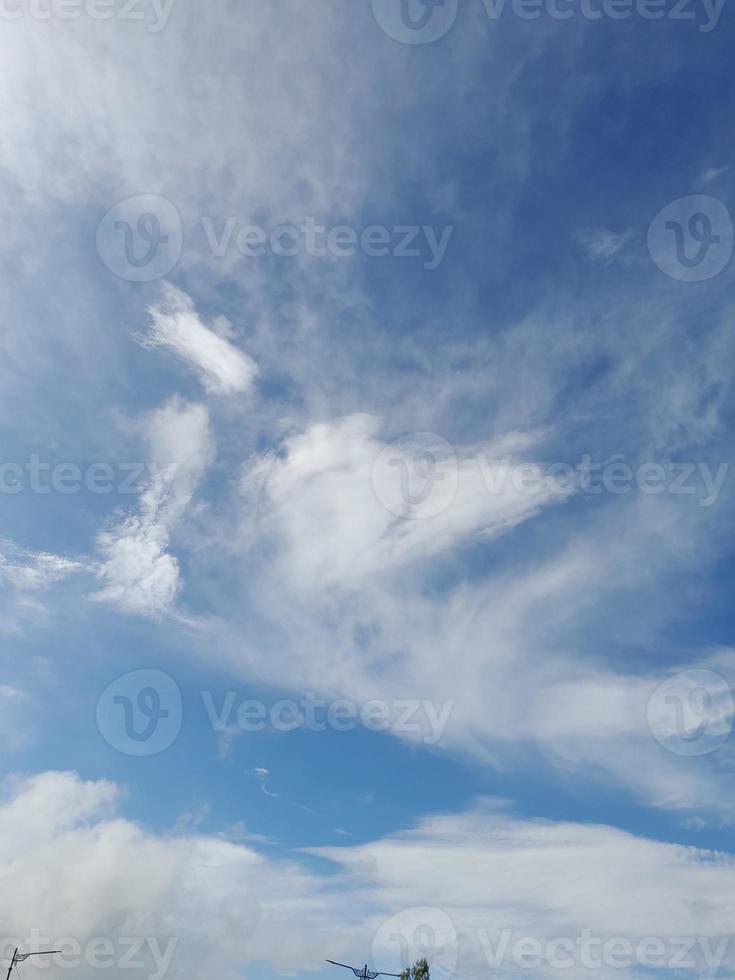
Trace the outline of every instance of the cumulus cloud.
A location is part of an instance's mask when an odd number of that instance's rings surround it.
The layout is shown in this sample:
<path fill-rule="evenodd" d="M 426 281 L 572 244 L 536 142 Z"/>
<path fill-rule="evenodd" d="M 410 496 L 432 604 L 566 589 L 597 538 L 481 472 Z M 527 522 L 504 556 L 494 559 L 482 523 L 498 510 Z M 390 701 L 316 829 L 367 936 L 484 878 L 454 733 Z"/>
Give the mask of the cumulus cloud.
<path fill-rule="evenodd" d="M 119 816 L 119 790 L 107 781 L 85 782 L 71 773 L 48 773 L 12 784 L 0 811 L 0 866 L 9 889 L 0 901 L 6 947 L 11 937 L 26 937 L 33 928 L 49 938 L 73 937 L 83 946 L 94 937 L 107 937 L 117 944 L 120 937 L 155 937 L 163 950 L 172 939 L 177 943 L 171 975 L 198 977 L 206 964 L 220 976 L 233 977 L 244 964 L 263 961 L 282 971 L 305 965 L 315 968 L 323 957 L 325 934 L 337 940 L 341 918 L 335 897 L 324 883 L 295 861 L 269 861 L 252 849 L 220 837 L 189 834 L 158 836 Z M 95 976 L 95 971 L 82 962 L 81 976 Z M 65 974 L 53 969 L 53 976 Z"/>
<path fill-rule="evenodd" d="M 326 951 L 338 958 L 369 956 L 380 968 L 397 967 L 416 941 L 416 929 L 438 920 L 448 924 L 443 944 L 434 943 L 439 977 L 452 977 L 451 958 L 456 959 L 457 976 L 486 973 L 504 929 L 515 939 L 530 935 L 543 943 L 558 936 L 575 939 L 584 928 L 600 940 L 623 935 L 630 941 L 656 936 L 673 956 L 675 937 L 727 938 L 732 920 L 735 868 L 730 857 L 642 838 L 609 827 L 522 819 L 494 801 L 482 801 L 465 813 L 427 817 L 414 828 L 360 845 L 310 849 L 329 864 L 322 872 L 298 856 L 273 858 L 224 837 L 190 832 L 157 835 L 120 815 L 120 790 L 108 781 L 85 782 L 73 773 L 47 773 L 8 783 L 0 811 L 0 866 L 6 886 L 0 898 L 5 946 L 33 930 L 53 942 L 73 936 L 83 949 L 77 977 L 96 975 L 84 958 L 89 940 L 106 936 L 120 956 L 120 937 L 143 938 L 146 976 L 157 976 L 150 941 L 161 951 L 171 950 L 170 973 L 186 978 L 198 976 L 206 966 L 228 979 L 257 963 L 283 972 L 320 969 Z M 508 951 L 492 972 L 503 977 L 521 973 Z M 602 970 L 594 976 L 635 976 L 635 969 Z M 556 971 L 541 963 L 538 976 L 553 976 Z M 577 964 L 566 976 L 590 975 Z M 66 975 L 53 963 L 48 971 L 54 978 Z M 700 959 L 684 972 L 694 974 L 703 967 Z M 731 965 L 735 950 L 727 948 L 723 962 Z"/>
<path fill-rule="evenodd" d="M 165 281 L 162 285 L 162 296 L 159 303 L 149 308 L 150 324 L 148 333 L 142 338 L 143 345 L 150 348 L 163 347 L 170 349 L 196 372 L 205 390 L 217 394 L 232 394 L 246 392 L 251 386 L 257 371 L 255 362 L 229 340 L 208 327 L 200 320 L 190 296 Z"/>

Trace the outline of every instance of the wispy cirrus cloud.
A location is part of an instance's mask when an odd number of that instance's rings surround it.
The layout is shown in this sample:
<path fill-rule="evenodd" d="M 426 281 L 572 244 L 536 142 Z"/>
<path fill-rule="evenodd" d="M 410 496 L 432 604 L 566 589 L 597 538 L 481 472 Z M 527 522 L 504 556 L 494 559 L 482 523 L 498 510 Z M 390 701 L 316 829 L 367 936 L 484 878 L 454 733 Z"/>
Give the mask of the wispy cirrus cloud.
<path fill-rule="evenodd" d="M 33 619 L 47 616 L 47 603 L 50 599 L 50 590 L 70 577 L 90 569 L 86 559 L 73 559 L 50 553 L 25 549 L 8 540 L 0 540 L 0 595 L 5 594 L 0 615 L 0 634 L 20 634 Z"/>
<path fill-rule="evenodd" d="M 304 432 L 286 439 L 278 452 L 263 456 L 246 468 L 241 482 L 247 516 L 257 515 L 254 533 L 272 533 L 278 542 L 280 574 L 306 589 L 318 584 L 355 584 L 362 578 L 446 553 L 473 537 L 486 541 L 529 519 L 554 502 L 562 501 L 573 491 L 550 484 L 533 495 L 519 491 L 512 478 L 520 463 L 507 462 L 514 449 L 526 453 L 534 440 L 522 435 L 511 436 L 500 444 L 453 448 L 444 440 L 422 439 L 420 433 L 390 446 L 380 437 L 380 418 L 363 413 L 311 426 Z M 483 466 L 491 468 L 495 488 L 489 485 Z"/>
<path fill-rule="evenodd" d="M 183 515 L 203 474 L 214 458 L 215 446 L 205 406 L 187 404 L 175 397 L 148 418 L 145 428 L 150 447 L 152 480 L 141 495 L 139 510 L 99 533 L 96 544 L 103 558 L 97 568 L 97 574 L 104 586 L 91 596 L 95 601 L 110 603 L 129 613 L 157 617 L 171 612 L 180 586 L 179 562 L 168 550 L 171 533 Z"/>
<path fill-rule="evenodd" d="M 227 334 L 227 321 L 219 320 L 214 325 L 219 332 L 203 323 L 197 313 L 192 300 L 188 295 L 168 282 L 164 282 L 161 287 L 162 296 L 159 302 L 149 308 L 150 323 L 148 331 L 141 339 L 143 346 L 153 349 L 160 347 L 169 349 L 194 370 L 206 391 L 215 394 L 238 394 L 250 390 L 258 369 L 253 359 L 233 344 Z"/>
<path fill-rule="evenodd" d="M 604 228 L 600 228 L 586 235 L 580 235 L 580 240 L 587 250 L 590 259 L 604 263 L 610 262 L 617 254 L 623 250 L 633 237 L 633 233 L 629 230 L 618 233 Z"/>
<path fill-rule="evenodd" d="M 0 581 L 19 591 L 41 591 L 50 585 L 61 581 L 75 572 L 81 571 L 85 567 L 83 562 L 44 552 L 36 552 L 23 549 L 8 541 L 0 541 Z"/>

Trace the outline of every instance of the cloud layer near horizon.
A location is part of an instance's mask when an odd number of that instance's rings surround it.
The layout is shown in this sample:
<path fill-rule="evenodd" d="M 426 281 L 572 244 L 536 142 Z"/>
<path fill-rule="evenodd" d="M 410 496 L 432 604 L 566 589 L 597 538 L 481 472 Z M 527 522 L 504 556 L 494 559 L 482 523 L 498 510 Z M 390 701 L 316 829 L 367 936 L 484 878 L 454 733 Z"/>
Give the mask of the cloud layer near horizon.
<path fill-rule="evenodd" d="M 53 942 L 72 937 L 85 951 L 91 939 L 105 937 L 117 945 L 121 937 L 154 937 L 163 951 L 171 939 L 177 940 L 171 972 L 184 978 L 198 976 L 206 963 L 221 976 L 232 977 L 248 964 L 259 962 L 281 972 L 320 968 L 326 947 L 336 957 L 358 956 L 367 948 L 384 969 L 401 957 L 401 942 L 414 943 L 413 930 L 424 920 L 451 922 L 451 933 L 441 938 L 453 949 L 436 957 L 439 976 L 450 977 L 454 958 L 460 975 L 489 969 L 485 957 L 504 929 L 545 942 L 555 937 L 575 937 L 585 927 L 601 940 L 623 935 L 632 941 L 657 936 L 673 956 L 673 937 L 727 937 L 732 914 L 735 867 L 729 857 L 639 838 L 609 827 L 517 819 L 503 805 L 486 800 L 464 814 L 425 818 L 416 828 L 359 846 L 321 848 L 313 852 L 333 864 L 336 874 L 307 869 L 303 856 L 274 859 L 231 837 L 188 833 L 154 834 L 120 814 L 121 791 L 109 781 L 82 781 L 76 774 L 49 772 L 7 784 L 0 810 L 0 867 L 5 885 L 0 905 L 5 942 L 35 931 Z M 518 973 L 510 959 L 496 967 L 496 976 Z M 86 976 L 94 971 L 82 964 L 74 975 Z M 633 975 L 606 968 L 599 975 Z M 144 967 L 153 975 L 156 964 L 148 957 Z M 65 971 L 52 967 L 46 972 L 61 977 Z M 579 965 L 564 975 L 583 975 Z M 692 893 L 707 897 L 692 904 Z M 538 975 L 554 975 L 547 965 Z"/>

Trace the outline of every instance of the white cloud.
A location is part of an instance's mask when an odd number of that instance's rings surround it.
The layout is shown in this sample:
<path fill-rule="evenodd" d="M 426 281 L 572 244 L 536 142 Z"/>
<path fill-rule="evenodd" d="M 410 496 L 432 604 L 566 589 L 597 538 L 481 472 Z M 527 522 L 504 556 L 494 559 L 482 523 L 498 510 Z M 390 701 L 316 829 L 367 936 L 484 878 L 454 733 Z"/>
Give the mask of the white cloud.
<path fill-rule="evenodd" d="M 51 587 L 84 570 L 87 566 L 84 562 L 45 552 L 38 552 L 21 548 L 12 542 L 0 539 L 0 594 L 3 600 L 0 609 L 0 634 L 22 634 L 29 622 L 37 622 L 47 616 L 46 594 Z"/>
<path fill-rule="evenodd" d="M 372 101 L 359 80 L 344 78 L 336 39 L 353 18 L 345 13 L 316 17 L 294 1 L 282 9 L 194 9 L 176 3 L 163 32 L 149 31 L 147 22 L 115 18 L 105 23 L 86 16 L 40 22 L 28 16 L 13 22 L 13 37 L 0 37 L 0 51 L 5 68 L 0 93 L 0 103 L 6 123 L 8 170 L 32 199 L 99 200 L 104 210 L 124 196 L 150 192 L 170 195 L 193 231 L 201 216 L 208 213 L 218 229 L 230 213 L 245 220 L 259 208 L 277 214 L 277 221 L 303 216 L 303 188 L 307 185 L 316 211 L 331 202 L 338 207 L 349 206 L 364 181 L 360 165 L 365 155 L 339 134 L 358 107 Z M 28 89 L 33 63 L 54 78 L 62 64 L 74 64 L 66 79 L 78 97 L 66 100 L 43 83 L 44 99 L 34 99 Z M 242 65 L 262 59 L 270 82 L 243 92 Z M 217 46 L 217 94 L 196 80 L 212 68 L 211 51 Z M 326 63 L 316 68 L 313 55 L 315 45 L 330 39 L 322 50 Z M 59 152 L 81 164 L 72 170 L 56 166 Z M 354 52 L 369 65 L 369 52 Z M 318 111 L 330 97 L 330 112 Z M 299 77 L 296 87 L 287 80 Z"/>
<path fill-rule="evenodd" d="M 257 515 L 260 531 L 271 533 L 280 547 L 279 575 L 308 590 L 328 584 L 352 586 L 362 578 L 447 552 L 459 544 L 476 536 L 487 541 L 568 496 L 563 490 L 548 485 L 535 493 L 522 492 L 512 479 L 517 467 L 502 459 L 516 449 L 527 450 L 529 438 L 515 436 L 498 445 L 452 448 L 442 440 L 425 460 L 426 447 L 434 444 L 418 435 L 388 446 L 378 435 L 379 419 L 365 413 L 311 426 L 305 432 L 286 440 L 282 452 L 261 458 L 245 471 L 243 482 L 247 515 Z M 492 477 L 482 467 L 494 466 Z"/>
<path fill-rule="evenodd" d="M 645 839 L 606 826 L 518 819 L 490 801 L 466 813 L 428 817 L 415 829 L 354 848 L 318 848 L 315 852 L 337 862 L 385 907 L 396 910 L 419 906 L 444 910 L 457 927 L 460 970 L 482 975 L 491 967 L 482 950 L 480 929 L 495 942 L 502 929 L 512 930 L 514 937 L 531 936 L 544 942 L 554 937 L 577 938 L 584 928 L 603 940 L 619 935 L 632 942 L 656 936 L 675 952 L 674 937 L 728 937 L 733 900 L 729 891 L 735 868 L 730 857 Z M 578 963 L 564 975 L 612 975 L 628 971 L 586 970 Z M 524 972 L 506 961 L 497 968 L 500 974 Z M 538 969 L 539 975 L 559 975 L 542 964 Z M 731 963 L 735 950 L 728 947 L 727 960 Z"/>
<path fill-rule="evenodd" d="M 125 611 L 142 615 L 157 616 L 167 612 L 174 603 L 179 587 L 179 566 L 177 560 L 167 552 L 169 534 L 166 526 L 156 521 L 155 513 L 129 517 L 110 531 L 100 532 L 97 544 L 104 558 L 98 573 L 105 586 L 92 596 L 96 601 L 113 603 Z"/>
<path fill-rule="evenodd" d="M 263 321 L 256 360 L 293 384 L 296 405 L 264 400 L 241 438 L 241 457 L 274 433 L 263 420 L 301 412 L 285 458 L 256 459 L 247 469 L 248 554 L 238 552 L 231 513 L 222 506 L 201 551 L 222 570 L 220 610 L 232 633 L 231 665 L 298 690 L 316 682 L 361 700 L 373 695 L 451 697 L 457 702 L 443 747 L 480 752 L 489 762 L 527 743 L 565 769 L 611 779 L 657 802 L 710 804 L 716 796 L 706 765 L 686 768 L 665 757 L 641 729 L 649 655 L 670 661 L 681 652 L 660 651 L 662 606 L 671 615 L 670 569 L 687 566 L 687 582 L 695 582 L 717 543 L 697 517 L 672 516 L 671 500 L 595 508 L 599 529 L 579 511 L 562 532 L 551 521 L 528 547 L 534 509 L 520 494 L 491 498 L 466 453 L 477 438 L 560 420 L 567 449 L 607 445 L 600 428 L 581 434 L 568 420 L 611 419 L 612 451 L 677 450 L 716 436 L 731 376 L 732 341 L 714 343 L 704 329 L 691 344 L 664 307 L 668 283 L 658 282 L 648 295 L 569 297 L 556 275 L 550 288 L 536 269 L 532 302 L 547 289 L 555 317 L 527 308 L 522 322 L 511 325 L 504 305 L 485 304 L 474 322 L 475 288 L 456 268 L 451 291 L 452 321 L 464 324 L 461 342 L 445 344 L 445 308 L 392 307 L 392 320 L 427 328 L 417 338 L 402 329 L 378 338 L 349 262 L 322 264 L 269 280 L 268 265 L 208 253 L 199 223 L 207 213 L 221 229 L 228 215 L 274 223 L 332 214 L 385 213 L 390 220 L 407 220 L 402 181 L 435 188 L 434 155 L 422 142 L 390 138 L 418 114 L 417 92 L 441 114 L 475 89 L 477 65 L 498 65 L 494 86 L 463 120 L 453 114 L 451 133 L 493 131 L 504 154 L 487 175 L 486 197 L 494 201 L 493 227 L 511 252 L 520 201 L 538 175 L 533 163 L 535 127 L 548 125 L 545 108 L 518 101 L 518 91 L 556 90 L 558 146 L 604 90 L 604 78 L 549 87 L 549 60 L 547 38 L 490 38 L 480 3 L 466 16 L 481 18 L 482 30 L 455 31 L 443 44 L 442 70 L 411 85 L 417 67 L 382 39 L 368 9 L 332 4 L 326 17 L 295 1 L 277 5 L 176 6 L 165 35 L 147 34 L 145 24 L 78 21 L 18 22 L 0 36 L 4 68 L 0 83 L 7 189 L 1 202 L 5 243 L 28 277 L 9 276 L 5 294 L 25 296 L 31 283 L 46 282 L 33 308 L 3 300 L 21 354 L 1 359 L 8 390 L 29 405 L 45 378 L 68 376 L 54 360 L 62 351 L 86 383 L 65 386 L 59 404 L 120 383 L 120 356 L 98 323 L 109 315 L 85 261 L 57 263 L 76 207 L 100 214 L 126 194 L 168 194 L 182 213 L 188 241 L 179 272 L 197 296 L 237 291 L 231 268 L 238 263 L 255 332 Z M 113 522 L 100 538 L 102 598 L 133 613 L 170 614 L 182 580 L 171 537 L 186 513 L 203 470 L 193 465 L 180 483 L 161 476 L 146 490 L 138 513 Z M 386 510 L 372 491 L 372 462 L 385 440 L 357 411 L 385 411 L 392 433 L 422 426 L 464 432 L 457 462 L 459 489 L 455 506 L 425 521 L 410 522 Z M 204 325 L 186 295 L 170 287 L 148 341 L 172 351 L 196 371 L 208 391 L 244 391 L 243 355 L 215 324 Z M 626 234 L 600 229 L 586 241 L 593 257 L 605 262 L 622 252 Z M 635 58 L 634 78 L 665 79 L 686 60 L 682 50 L 663 67 Z M 488 232 L 486 213 L 457 212 L 468 242 Z M 640 676 L 614 670 L 616 653 L 640 652 Z M 169 459 L 186 454 L 188 412 L 183 411 Z M 11 570 L 17 585 L 43 580 L 51 569 Z M 500 552 L 499 532 L 524 523 L 521 537 Z M 243 87 L 242 64 L 261 65 L 257 83 Z M 52 297 L 57 327 L 49 336 L 43 293 Z M 471 543 L 478 560 L 459 569 L 459 548 Z M 329 333 L 347 310 L 357 329 Z M 210 87 L 212 44 L 218 51 L 217 92 Z M 96 406 L 85 403 L 85 425 L 99 429 Z M 350 72 L 344 72 L 344 41 L 354 40 Z M 362 43 L 363 16 L 375 43 Z M 578 40 L 571 31 L 563 51 L 572 53 Z M 502 255 L 491 256 L 502 282 Z M 65 87 L 51 84 L 64 68 Z M 64 213 L 43 206 L 63 201 Z"/>
<path fill-rule="evenodd" d="M 628 243 L 632 236 L 632 231 L 617 233 L 604 228 L 600 228 L 586 235 L 580 236 L 580 239 L 585 246 L 591 258 L 605 263 L 609 262 Z"/>
<path fill-rule="evenodd" d="M 40 591 L 55 583 L 84 568 L 81 562 L 44 552 L 37 552 L 20 549 L 10 541 L 0 541 L 0 583 L 5 583 L 18 590 L 31 592 Z"/>
<path fill-rule="evenodd" d="M 158 304 L 150 307 L 148 311 L 151 321 L 149 331 L 142 339 L 143 345 L 150 348 L 167 347 L 194 369 L 206 391 L 217 394 L 229 394 L 242 393 L 250 389 L 257 370 L 254 361 L 227 339 L 206 326 L 199 317 L 189 296 L 169 283 L 162 283 L 162 298 Z"/>
<path fill-rule="evenodd" d="M 575 771 L 587 779 L 623 786 L 652 805 L 728 812 L 732 798 L 712 758 L 695 767 L 661 748 L 647 727 L 647 700 L 668 671 L 665 666 L 618 669 L 594 639 L 614 624 L 619 642 L 637 643 L 657 629 L 658 606 L 642 602 L 646 586 L 686 568 L 699 553 L 700 527 L 675 498 L 638 495 L 602 498 L 593 513 L 578 510 L 573 532 L 545 542 L 540 531 L 531 554 L 515 555 L 509 535 L 502 562 L 490 560 L 499 535 L 566 497 L 557 491 L 531 495 L 513 483 L 524 458 L 547 455 L 530 438 L 514 435 L 487 445 L 461 447 L 433 461 L 439 507 L 427 514 L 420 509 L 435 504 L 434 492 L 414 506 L 394 493 L 402 469 L 411 470 L 420 439 L 390 445 L 388 466 L 374 468 L 387 450 L 376 418 L 362 414 L 312 426 L 286 440 L 281 449 L 245 467 L 243 589 L 225 598 L 223 617 L 236 638 L 222 643 L 231 666 L 292 691 L 317 690 L 363 703 L 374 697 L 389 702 L 428 697 L 436 707 L 451 701 L 452 710 L 438 749 L 469 754 L 485 763 L 502 766 L 529 752 L 562 772 Z M 454 563 L 460 546 L 482 544 L 490 562 L 487 573 L 435 588 L 435 577 Z M 257 624 L 257 649 L 244 644 L 232 604 L 244 595 L 244 621 Z M 678 655 L 685 665 L 703 654 L 690 651 Z M 249 602 L 247 582 L 259 583 Z M 422 739 L 425 727 L 404 737 Z M 545 467 L 530 464 L 531 476 Z"/>
<path fill-rule="evenodd" d="M 255 962 L 283 972 L 320 969 L 327 953 L 339 959 L 368 956 L 384 969 L 401 965 L 401 942 L 415 942 L 416 908 L 446 916 L 457 931 L 443 938 L 456 945 L 459 977 L 486 973 L 489 967 L 482 946 L 483 935 L 493 941 L 504 928 L 519 936 L 576 938 L 585 927 L 601 939 L 659 937 L 674 954 L 674 937 L 728 937 L 734 911 L 735 867 L 730 857 L 642 838 L 605 826 L 520 819 L 495 802 L 482 802 L 465 813 L 428 817 L 413 829 L 361 845 L 318 848 L 310 851 L 333 863 L 339 873 L 320 872 L 299 859 L 266 857 L 241 843 L 189 831 L 157 836 L 118 814 L 120 791 L 108 781 L 85 782 L 72 773 L 46 773 L 10 784 L 0 808 L 0 869 L 5 885 L 0 900 L 5 939 L 25 937 L 32 929 L 51 939 L 74 936 L 83 947 L 92 937 L 153 936 L 163 950 L 170 939 L 178 940 L 169 974 L 194 978 L 206 968 L 228 979 Z M 518 975 L 509 957 L 492 972 L 500 976 Z M 636 975 L 634 970 L 594 970 L 596 977 Z M 74 974 L 84 980 L 96 972 L 83 964 Z M 587 976 L 589 971 L 573 967 L 565 976 Z M 47 972 L 56 980 L 66 974 L 52 965 Z M 735 949 L 728 948 L 724 960 L 731 966 Z M 541 964 L 538 976 L 555 975 Z M 684 972 L 701 973 L 701 962 Z M 155 965 L 146 957 L 147 977 Z M 384 920 L 396 916 L 389 931 Z"/>
<path fill-rule="evenodd" d="M 152 480 L 142 495 L 139 514 L 129 516 L 98 535 L 97 544 L 103 559 L 96 572 L 105 585 L 91 597 L 96 601 L 113 603 L 126 612 L 155 617 L 171 612 L 180 586 L 179 562 L 168 550 L 171 534 L 188 506 L 202 476 L 214 457 L 215 449 L 206 408 L 199 405 L 188 405 L 177 399 L 172 399 L 162 408 L 151 414 L 146 426 L 150 447 Z"/>
<path fill-rule="evenodd" d="M 452 711 L 437 748 L 470 755 L 483 763 L 500 766 L 543 760 L 557 770 L 624 787 L 652 805 L 729 813 L 734 798 L 717 765 L 728 746 L 694 765 L 661 747 L 648 729 L 647 701 L 658 684 L 681 666 L 708 665 L 701 651 L 683 651 L 670 666 L 638 664 L 618 669 L 597 637 L 614 627 L 617 643 L 639 644 L 657 630 L 669 607 L 652 603 L 645 588 L 689 568 L 698 554 L 699 528 L 673 498 L 630 495 L 577 518 L 573 536 L 542 543 L 530 555 L 514 555 L 510 536 L 504 553 L 512 559 L 492 565 L 486 574 L 434 588 L 437 569 L 450 568 L 460 542 L 477 540 L 535 512 L 524 495 L 494 497 L 460 452 L 457 471 L 468 487 L 445 512 L 417 522 L 394 518 L 375 497 L 370 466 L 383 448 L 373 421 L 362 416 L 318 427 L 288 441 L 287 451 L 247 471 L 248 547 L 242 578 L 259 584 L 242 612 L 259 642 L 252 652 L 232 616 L 232 599 L 224 603 L 236 638 L 222 641 L 230 666 L 295 692 L 315 689 L 362 704 L 374 697 L 390 703 L 428 697 L 436 708 L 451 701 Z M 733 664 L 712 667 L 731 679 Z M 403 737 L 423 739 L 426 724 Z"/>
<path fill-rule="evenodd" d="M 251 849 L 219 837 L 191 834 L 155 836 L 117 815 L 119 790 L 109 782 L 84 782 L 70 773 L 48 773 L 15 784 L 0 811 L 0 866 L 7 888 L 0 900 L 4 937 L 27 936 L 32 928 L 53 939 L 71 936 L 83 944 L 93 937 L 158 936 L 164 948 L 169 938 L 179 941 L 171 976 L 198 977 L 207 968 L 220 976 L 235 976 L 241 964 L 262 961 L 284 970 L 319 965 L 327 935 L 337 941 L 342 918 L 335 898 L 319 879 L 294 862 L 270 862 Z M 94 976 L 96 971 L 83 968 L 74 975 Z M 64 977 L 64 971 L 49 970 L 54 977 Z"/>
<path fill-rule="evenodd" d="M 718 547 L 706 511 L 672 495 L 608 494 L 586 499 L 570 521 L 549 505 L 567 499 L 556 491 L 529 494 L 513 484 L 524 460 L 560 458 L 553 430 L 533 438 L 512 433 L 508 419 L 547 416 L 566 381 L 552 350 L 541 355 L 537 333 L 550 325 L 522 323 L 501 344 L 490 379 L 497 390 L 498 418 L 512 434 L 484 443 L 438 448 L 430 475 L 440 496 L 404 498 L 399 491 L 401 470 L 414 477 L 423 444 L 419 437 L 388 444 L 376 416 L 362 412 L 320 423 L 286 422 L 292 433 L 269 453 L 253 453 L 243 470 L 240 499 L 219 496 L 216 512 L 192 542 L 208 576 L 213 562 L 231 587 L 206 592 L 218 621 L 216 646 L 228 668 L 297 693 L 314 688 L 361 703 L 371 699 L 430 698 L 434 705 L 453 701 L 452 714 L 438 747 L 502 767 L 521 758 L 629 790 L 652 805 L 729 813 L 733 795 L 718 767 L 728 747 L 692 766 L 661 748 L 646 727 L 647 696 L 672 668 L 695 663 L 703 651 L 676 649 L 654 667 L 646 661 L 617 668 L 612 643 L 627 649 L 651 649 L 671 612 L 668 583 L 708 560 Z M 705 445 L 721 428 L 727 322 L 699 350 L 700 371 L 693 383 L 677 352 L 646 336 L 635 356 L 604 349 L 616 368 L 595 393 L 593 402 L 601 413 L 622 391 L 637 409 L 635 425 L 650 453 L 672 445 Z M 179 467 L 173 491 L 163 478 L 143 495 L 141 511 L 102 536 L 104 597 L 132 612 L 158 616 L 173 609 L 180 582 L 178 562 L 169 549 L 170 533 L 188 506 L 204 468 L 200 463 Z M 177 406 L 157 414 L 149 426 L 162 469 L 187 455 L 190 436 L 188 409 Z M 656 398 L 630 366 L 652 346 L 662 350 Z M 533 380 L 529 396 L 516 408 L 517 382 L 511 367 L 528 347 L 536 352 L 522 367 Z M 454 399 L 486 373 L 479 373 L 449 389 Z M 544 508 L 561 516 L 542 523 L 529 520 Z M 201 637 L 203 655 L 212 663 L 212 634 Z M 522 548 L 504 531 L 524 525 Z M 469 572 L 461 560 L 465 548 L 478 558 Z M 222 735 L 221 752 L 226 753 L 237 731 Z M 559 328 L 570 349 L 579 341 Z M 193 561 L 190 572 L 195 595 L 198 571 Z M 543 472 L 543 465 L 530 462 L 531 475 Z"/>
<path fill-rule="evenodd" d="M 704 172 L 701 179 L 705 183 L 710 183 L 730 170 L 730 165 L 720 166 L 722 167 L 709 168 Z"/>

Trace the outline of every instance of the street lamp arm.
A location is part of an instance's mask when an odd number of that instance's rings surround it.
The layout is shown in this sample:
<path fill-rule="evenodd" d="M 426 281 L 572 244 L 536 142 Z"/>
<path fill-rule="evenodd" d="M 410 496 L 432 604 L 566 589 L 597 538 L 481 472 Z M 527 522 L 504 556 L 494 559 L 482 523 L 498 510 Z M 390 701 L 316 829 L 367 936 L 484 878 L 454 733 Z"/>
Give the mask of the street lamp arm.
<path fill-rule="evenodd" d="M 63 952 L 59 950 L 50 950 L 48 951 L 41 951 L 31 952 L 23 954 L 17 955 L 15 958 L 15 962 L 23 962 L 28 958 L 32 956 L 39 955 L 50 955 L 59 954 Z"/>
<path fill-rule="evenodd" d="M 58 950 L 44 951 L 37 951 L 21 954 L 20 955 L 16 946 L 6 975 L 6 980 L 10 980 L 11 975 L 13 968 L 31 956 L 40 955 L 51 955 L 63 952 Z"/>

